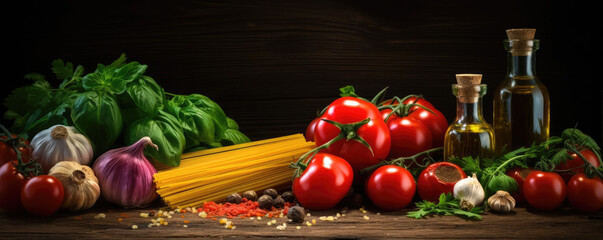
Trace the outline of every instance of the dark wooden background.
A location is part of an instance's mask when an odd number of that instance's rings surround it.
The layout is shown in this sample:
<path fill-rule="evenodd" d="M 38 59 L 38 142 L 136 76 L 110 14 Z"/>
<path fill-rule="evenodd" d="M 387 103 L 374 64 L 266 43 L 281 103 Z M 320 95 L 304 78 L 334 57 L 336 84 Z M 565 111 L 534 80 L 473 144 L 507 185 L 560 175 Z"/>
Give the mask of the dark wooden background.
<path fill-rule="evenodd" d="M 506 70 L 506 55 L 502 43 L 507 28 L 533 27 L 541 43 L 541 49 L 537 54 L 537 73 L 551 93 L 551 135 L 558 135 L 562 129 L 576 125 L 601 143 L 603 98 L 600 76 L 601 61 L 601 9 L 592 4 L 569 1 L 394 1 L 382 0 L 360 1 L 192 1 L 18 1 L 17 7 L 5 8 L 3 38 L 9 42 L 4 47 L 3 58 L 11 63 L 4 65 L 0 97 L 4 97 L 15 87 L 29 84 L 22 76 L 29 72 L 39 72 L 51 77 L 50 62 L 57 57 L 83 66 L 91 72 L 98 63 L 109 63 L 123 53 L 133 60 L 149 65 L 147 74 L 155 78 L 166 91 L 179 94 L 200 93 L 209 96 L 222 106 L 227 114 L 239 122 L 241 130 L 255 140 L 303 131 L 316 112 L 337 97 L 339 87 L 352 83 L 361 96 L 371 97 L 386 86 L 390 87 L 389 96 L 422 93 L 452 121 L 455 116 L 455 99 L 450 89 L 455 73 L 482 73 L 490 90 L 485 98 L 484 113 L 489 122 L 492 118 L 492 90 L 504 77 Z"/>

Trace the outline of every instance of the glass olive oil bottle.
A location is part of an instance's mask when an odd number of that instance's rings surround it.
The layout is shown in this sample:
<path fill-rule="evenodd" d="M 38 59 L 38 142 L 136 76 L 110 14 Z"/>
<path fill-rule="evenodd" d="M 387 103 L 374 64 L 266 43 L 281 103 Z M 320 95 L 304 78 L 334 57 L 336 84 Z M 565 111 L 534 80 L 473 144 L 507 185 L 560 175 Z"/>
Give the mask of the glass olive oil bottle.
<path fill-rule="evenodd" d="M 539 48 L 539 39 L 534 39 L 535 29 L 508 29 L 507 33 L 508 39 L 503 41 L 505 48 L 508 53 L 507 79 L 500 83 L 494 93 L 493 100 L 493 125 L 496 137 L 496 153 L 508 152 L 523 146 L 528 146 L 545 141 L 549 138 L 550 116 L 549 110 L 550 106 L 548 91 L 545 86 L 541 83 L 536 75 L 535 66 L 535 53 Z"/>
<path fill-rule="evenodd" d="M 481 84 L 482 74 L 456 74 L 458 84 L 452 84 L 452 93 L 457 97 L 457 113 L 456 118 L 449 127 L 445 135 L 444 146 L 444 160 L 446 161 L 456 157 L 460 158 L 470 156 L 476 159 L 489 158 L 494 156 L 494 147 L 495 141 L 493 128 L 484 119 L 482 113 L 482 97 L 486 94 L 487 88 L 485 84 Z"/>

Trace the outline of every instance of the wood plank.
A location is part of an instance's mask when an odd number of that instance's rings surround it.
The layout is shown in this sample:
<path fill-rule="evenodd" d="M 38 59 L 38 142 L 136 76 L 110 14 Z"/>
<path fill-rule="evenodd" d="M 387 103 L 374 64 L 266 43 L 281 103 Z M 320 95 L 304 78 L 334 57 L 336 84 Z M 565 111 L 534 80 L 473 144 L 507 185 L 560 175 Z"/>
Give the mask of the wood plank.
<path fill-rule="evenodd" d="M 488 213 L 483 216 L 483 221 L 468 221 L 452 216 L 437 216 L 426 219 L 412 219 L 404 216 L 409 209 L 391 212 L 381 212 L 369 209 L 367 213 L 363 213 L 356 209 L 351 209 L 342 217 L 332 222 L 319 220 L 320 216 L 334 216 L 341 211 L 336 209 L 325 211 L 312 211 L 310 216 L 306 220 L 316 219 L 317 224 L 309 227 L 305 224 L 290 223 L 284 218 L 273 218 L 278 222 L 268 227 L 267 223 L 273 219 L 263 218 L 261 220 L 241 219 L 236 218 L 232 220 L 236 227 L 234 230 L 226 229 L 216 220 L 200 218 L 197 214 L 190 213 L 174 214 L 167 226 L 147 228 L 152 218 L 143 218 L 138 215 L 145 210 L 126 210 L 108 207 L 110 208 L 98 208 L 78 213 L 60 213 L 50 217 L 34 217 L 26 214 L 12 215 L 0 212 L 0 239 L 13 238 L 100 238 L 105 239 L 128 238 L 180 238 L 184 237 L 225 238 L 261 237 L 266 238 L 347 238 L 352 239 L 363 238 L 367 239 L 386 238 L 484 239 L 535 238 L 546 239 L 557 238 L 598 239 L 603 230 L 603 213 L 589 214 L 581 214 L 566 207 L 552 212 L 540 212 L 519 208 L 507 215 Z M 276 226 L 287 222 L 286 230 L 277 230 Z M 94 216 L 102 212 L 107 216 L 103 219 L 95 219 Z M 190 221 L 187 228 L 182 227 L 185 221 Z M 140 228 L 134 231 L 131 225 L 136 225 Z M 302 229 L 295 229 L 299 225 Z M 368 216 L 368 220 L 363 219 Z"/>

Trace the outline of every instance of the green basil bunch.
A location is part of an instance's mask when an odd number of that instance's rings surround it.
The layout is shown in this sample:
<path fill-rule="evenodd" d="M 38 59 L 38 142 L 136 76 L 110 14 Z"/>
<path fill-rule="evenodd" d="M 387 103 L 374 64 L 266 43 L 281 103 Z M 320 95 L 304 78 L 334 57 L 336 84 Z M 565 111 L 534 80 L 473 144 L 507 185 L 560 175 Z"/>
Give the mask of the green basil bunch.
<path fill-rule="evenodd" d="M 3 102 L 8 109 L 3 116 L 7 119 L 14 121 L 11 130 L 26 138 L 57 124 L 74 126 L 92 142 L 96 157 L 111 148 L 131 144 L 145 136 L 149 136 L 160 150 L 146 149 L 145 154 L 157 162 L 171 166 L 179 166 L 181 154 L 186 150 L 190 151 L 248 142 L 249 138 L 239 131 L 237 123 L 226 115 L 219 105 L 207 97 L 200 94 L 180 95 L 166 93 L 153 78 L 144 75 L 148 66 L 135 62 L 127 62 L 123 53 L 118 59 L 108 65 L 98 64 L 94 72 L 84 74 L 84 68 L 59 59 L 52 61 L 51 68 L 57 79 L 62 81 L 57 88 L 53 88 L 43 75 L 35 73 L 28 74 L 24 77 L 34 81 L 31 85 L 15 89 Z M 117 141 L 121 137 L 123 142 Z"/>

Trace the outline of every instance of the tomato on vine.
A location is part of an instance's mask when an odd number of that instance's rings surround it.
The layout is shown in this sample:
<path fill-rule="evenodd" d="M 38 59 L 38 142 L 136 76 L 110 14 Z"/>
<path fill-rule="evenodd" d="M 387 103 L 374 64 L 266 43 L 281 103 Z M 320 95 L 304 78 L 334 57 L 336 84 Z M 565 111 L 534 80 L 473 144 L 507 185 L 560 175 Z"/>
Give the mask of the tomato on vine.
<path fill-rule="evenodd" d="M 394 113 L 393 115 L 391 109 L 381 110 L 382 117 L 387 118 L 386 123 L 390 133 L 391 139 L 391 146 L 389 158 L 393 158 L 408 157 L 432 148 L 432 136 L 428 127 L 418 120 L 407 116 L 400 116 Z"/>
<path fill-rule="evenodd" d="M 59 210 L 62 205 L 64 198 L 64 191 L 62 183 L 55 177 L 47 175 L 39 175 L 41 176 L 36 176 L 26 181 L 21 191 L 21 201 L 25 209 L 32 214 L 40 216 L 49 216 Z"/>
<path fill-rule="evenodd" d="M 23 211 L 24 209 L 21 203 L 21 190 L 26 181 L 26 177 L 20 172 L 16 168 L 12 162 L 8 162 L 1 165 L 0 168 L 0 208 L 8 212 L 16 212 Z"/>
<path fill-rule="evenodd" d="M 316 124 L 314 133 L 314 137 L 317 148 L 325 153 L 329 153 L 342 158 L 349 162 L 355 172 L 367 167 L 371 166 L 386 158 L 390 151 L 391 144 L 390 133 L 376 106 L 368 101 L 353 97 L 341 97 L 330 104 L 320 117 L 321 121 Z"/>
<path fill-rule="evenodd" d="M 322 153 L 317 153 L 309 159 L 307 164 L 302 161 L 306 157 L 302 157 L 298 162 L 292 164 L 291 166 L 296 169 L 293 182 L 292 191 L 299 203 L 306 208 L 313 210 L 324 210 L 332 208 L 343 199 L 348 192 L 353 182 L 354 173 L 352 168 L 347 161 L 339 157 L 330 154 Z"/>
<path fill-rule="evenodd" d="M 428 127 L 432 136 L 433 147 L 439 147 L 443 146 L 444 138 L 449 125 L 446 117 L 429 102 L 421 96 L 410 95 L 402 99 L 394 98 L 384 102 L 380 106 L 394 105 L 398 105 L 400 101 L 404 105 L 409 105 L 407 116 L 415 119 L 421 122 Z"/>
<path fill-rule="evenodd" d="M 10 162 L 17 160 L 17 154 L 12 146 L 15 145 L 21 153 L 22 155 L 26 155 L 28 157 L 32 157 L 32 150 L 29 146 L 30 142 L 16 135 L 12 134 L 10 138 L 6 136 L 0 136 L 0 165 L 5 163 Z M 23 158 L 23 162 L 29 162 L 29 158 Z"/>
<path fill-rule="evenodd" d="M 566 196 L 566 184 L 559 174 L 552 172 L 545 172 L 536 170 L 531 172 L 525 179 L 522 190 L 527 201 L 533 208 L 540 210 L 547 211 L 555 209 L 561 206 Z"/>
<path fill-rule="evenodd" d="M 569 181 L 567 185 L 567 196 L 570 203 L 573 208 L 583 212 L 587 212 L 589 213 L 596 212 L 603 208 L 603 182 L 600 178 L 595 176 L 591 178 L 587 177 L 584 173 L 578 173 L 572 177 Z"/>
<path fill-rule="evenodd" d="M 407 170 L 405 168 L 393 165 L 385 165 L 374 171 L 368 179 L 365 185 L 365 192 L 374 204 L 378 207 L 385 210 L 397 210 L 406 207 L 413 199 L 416 189 L 415 181 L 411 173 Z"/>
<path fill-rule="evenodd" d="M 555 169 L 558 173 L 565 181 L 565 182 L 569 182 L 570 178 L 578 173 L 584 173 L 585 162 L 575 153 L 572 152 L 570 155 L 570 159 L 568 159 L 564 162 L 558 165 Z M 600 166 L 600 161 L 595 153 L 592 150 L 586 149 L 579 152 L 585 157 L 588 162 L 596 168 Z"/>

